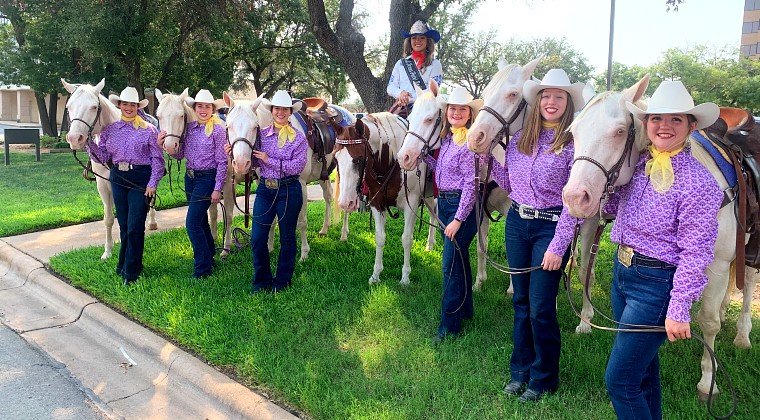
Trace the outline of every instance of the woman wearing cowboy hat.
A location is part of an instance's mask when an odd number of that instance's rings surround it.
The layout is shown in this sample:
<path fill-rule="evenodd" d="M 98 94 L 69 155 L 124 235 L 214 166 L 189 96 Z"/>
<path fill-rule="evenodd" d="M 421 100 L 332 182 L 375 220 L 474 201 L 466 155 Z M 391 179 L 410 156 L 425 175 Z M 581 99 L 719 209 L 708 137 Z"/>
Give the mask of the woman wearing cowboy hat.
<path fill-rule="evenodd" d="M 611 241 L 620 244 L 614 266 L 611 299 L 614 318 L 626 329 L 626 324 L 665 326 L 664 333 L 617 332 L 605 376 L 608 391 L 618 418 L 633 419 L 660 419 L 662 415 L 658 351 L 666 339 L 673 341 L 690 337 L 690 307 L 698 299 L 707 283 L 706 269 L 713 259 L 718 230 L 717 215 L 724 195 L 714 179 L 692 154 L 690 135 L 692 131 L 710 126 L 719 117 L 719 108 L 711 102 L 696 106 L 681 81 L 663 81 L 654 93 L 644 110 L 629 102 L 625 105 L 635 117 L 643 121 L 651 145 L 638 161 L 631 181 L 619 189 L 604 209 L 618 216 L 611 232 Z"/>
<path fill-rule="evenodd" d="M 505 168 L 496 163 L 494 177 L 499 185 L 509 193 L 513 203 L 505 224 L 506 253 L 509 266 L 515 269 L 538 268 L 527 273 L 512 275 L 514 316 L 513 347 L 510 363 L 511 380 L 504 389 L 508 395 L 518 395 L 521 402 L 534 401 L 557 389 L 559 380 L 560 334 L 556 311 L 556 299 L 562 270 L 569 257 L 569 247 L 575 222 L 563 208 L 561 192 L 569 177 L 574 152 L 572 136 L 567 129 L 572 121 L 575 110 L 584 106 L 583 83 L 572 83 L 563 69 L 550 69 L 541 81 L 529 80 L 524 84 L 523 93 L 530 108 L 524 129 L 517 132 L 507 146 Z"/>
<path fill-rule="evenodd" d="M 441 319 L 435 341 L 439 342 L 448 336 L 455 337 L 461 330 L 461 320 L 473 318 L 472 273 L 470 265 L 469 248 L 477 229 L 474 205 L 477 198 L 477 186 L 475 182 L 475 155 L 466 146 L 467 130 L 483 104 L 482 99 L 475 99 L 463 87 L 456 87 L 448 98 L 443 95 L 438 97 L 438 102 L 446 115 L 440 136 L 442 140 L 437 160 L 431 158 L 425 160 L 434 170 L 435 181 L 439 189 L 438 200 L 438 216 L 445 226 L 442 263 L 443 275 L 443 292 L 441 314 Z"/>
<path fill-rule="evenodd" d="M 142 262 L 144 246 L 145 224 L 151 201 L 155 194 L 158 183 L 164 173 L 164 157 L 156 141 L 157 131 L 154 126 L 144 121 L 138 114 L 138 110 L 145 107 L 148 103 L 147 99 L 140 100 L 137 91 L 134 87 L 126 87 L 118 96 L 111 94 L 108 99 L 122 111 L 121 120 L 111 124 L 104 128 L 100 135 L 100 140 L 98 145 L 91 141 L 88 145 L 89 152 L 94 155 L 98 161 L 104 164 L 111 162 L 110 178 L 116 214 L 120 229 L 120 239 L 121 243 L 116 271 L 123 279 L 124 286 L 136 282 L 143 268 Z"/>
<path fill-rule="evenodd" d="M 416 87 L 426 89 L 431 79 L 440 85 L 443 77 L 441 62 L 435 58 L 435 44 L 441 40 L 439 32 L 431 28 L 424 22 L 418 20 L 412 26 L 409 32 L 402 31 L 401 35 L 405 38 L 403 48 L 403 57 L 396 62 L 387 86 L 387 93 L 394 98 L 399 106 L 411 106 L 416 98 Z"/>
<path fill-rule="evenodd" d="M 252 246 L 254 273 L 251 292 L 255 293 L 266 290 L 279 291 L 290 286 L 294 270 L 297 247 L 296 240 L 296 222 L 303 203 L 302 189 L 299 177 L 306 164 L 307 144 L 305 136 L 290 125 L 290 116 L 301 108 L 302 103 L 293 101 L 288 92 L 281 90 L 276 92 L 270 100 L 263 99 L 262 105 L 272 113 L 274 125 L 261 129 L 261 149 L 253 151 L 254 157 L 260 161 L 260 178 L 253 207 Z M 280 251 L 276 274 L 273 276 L 270 264 L 270 256 L 267 244 L 268 234 L 276 215 L 278 220 L 280 236 Z"/>
<path fill-rule="evenodd" d="M 210 275 L 214 266 L 215 242 L 207 217 L 207 212 L 210 206 L 220 201 L 227 171 L 227 156 L 224 147 L 227 142 L 225 125 L 214 113 L 216 106 L 212 95 L 207 89 L 201 89 L 194 98 L 188 97 L 185 101 L 194 109 L 198 121 L 187 122 L 184 139 L 174 157 L 178 159 L 186 158 L 185 189 L 188 206 L 186 217 L 186 230 L 193 249 L 194 257 L 193 278 L 204 278 Z M 166 134 L 164 130 L 158 134 L 158 144 L 163 145 Z"/>

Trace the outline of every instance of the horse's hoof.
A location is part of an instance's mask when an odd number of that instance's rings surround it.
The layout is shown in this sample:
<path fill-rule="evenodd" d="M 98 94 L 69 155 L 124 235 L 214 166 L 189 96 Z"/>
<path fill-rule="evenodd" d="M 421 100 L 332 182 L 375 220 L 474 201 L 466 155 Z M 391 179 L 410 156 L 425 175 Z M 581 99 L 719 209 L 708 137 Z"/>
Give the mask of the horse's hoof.
<path fill-rule="evenodd" d="M 344 241 L 343 242 L 347 241 L 347 235 L 341 235 L 340 237 L 340 241 Z"/>
<path fill-rule="evenodd" d="M 377 284 L 381 281 L 380 280 L 379 276 L 372 275 L 369 279 L 369 284 L 372 285 Z"/>
<path fill-rule="evenodd" d="M 111 253 L 109 252 L 103 253 L 100 259 L 102 260 L 106 260 L 110 258 L 111 257 Z"/>
<path fill-rule="evenodd" d="M 576 328 L 575 330 L 576 334 L 588 334 L 592 332 L 591 326 L 585 322 L 581 322 Z"/>
<path fill-rule="evenodd" d="M 222 259 L 226 259 L 229 255 L 230 253 L 226 250 L 225 250 L 220 253 L 220 258 Z"/>
<path fill-rule="evenodd" d="M 328 232 L 328 229 L 323 229 L 318 232 L 319 237 L 320 236 L 326 236 Z"/>
<path fill-rule="evenodd" d="M 157 230 L 157 223 L 149 223 L 149 230 Z"/>
<path fill-rule="evenodd" d="M 511 287 L 509 287 L 506 293 L 507 293 L 508 296 L 513 296 L 514 292 L 513 288 Z"/>
<path fill-rule="evenodd" d="M 425 249 L 425 250 L 429 252 L 434 250 L 434 245 L 428 244 Z"/>
<path fill-rule="evenodd" d="M 402 278 L 399 283 L 400 285 L 405 287 L 410 285 L 410 280 L 407 278 Z"/>
<path fill-rule="evenodd" d="M 737 335 L 734 340 L 733 342 L 736 347 L 742 349 L 750 349 L 752 346 L 750 341 L 748 337 L 741 337 Z"/>

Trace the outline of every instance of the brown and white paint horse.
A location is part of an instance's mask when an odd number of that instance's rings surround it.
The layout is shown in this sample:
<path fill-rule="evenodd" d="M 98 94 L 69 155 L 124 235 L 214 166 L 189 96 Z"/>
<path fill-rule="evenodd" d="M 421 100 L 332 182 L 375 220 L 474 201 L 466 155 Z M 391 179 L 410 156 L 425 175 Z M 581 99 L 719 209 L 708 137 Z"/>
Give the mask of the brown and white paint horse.
<path fill-rule="evenodd" d="M 650 143 L 643 128 L 642 122 L 632 117 L 625 107 L 625 101 L 636 102 L 641 99 L 649 83 L 650 77 L 646 76 L 623 92 L 604 92 L 591 101 L 570 126 L 574 137 L 576 158 L 583 156 L 593 159 L 609 171 L 623 156 L 628 129 L 633 124 L 638 134 L 634 142 L 630 158 L 624 158 L 615 185 L 623 185 L 630 181 L 640 154 Z M 716 242 L 714 260 L 707 269 L 709 281 L 702 295 L 702 303 L 696 318 L 707 344 L 714 348 L 715 338 L 721 327 L 730 294 L 730 273 L 734 271 L 737 224 L 733 206 L 722 207 L 718 214 L 719 234 Z M 576 160 L 563 194 L 565 204 L 574 216 L 587 218 L 597 215 L 607 179 L 598 166 L 587 160 Z M 734 343 L 737 347 L 747 348 L 751 346 L 749 336 L 751 329 L 751 301 L 757 278 L 756 270 L 749 268 L 746 272 L 744 299 L 741 313 L 737 322 L 737 333 Z M 699 144 L 691 143 L 691 152 L 713 175 L 723 191 L 727 190 L 727 183 L 714 161 Z M 705 349 L 701 362 L 702 376 L 696 387 L 700 397 L 706 398 L 709 393 L 711 380 L 714 374 L 709 354 Z M 719 392 L 716 386 L 714 393 Z"/>
<path fill-rule="evenodd" d="M 478 114 L 468 133 L 468 144 L 471 150 L 482 155 L 490 154 L 504 165 L 506 143 L 513 134 L 522 128 L 524 112 L 526 108 L 523 96 L 523 85 L 532 75 L 541 58 L 533 60 L 522 67 L 515 64 L 507 64 L 502 59 L 499 63 L 499 69 L 487 86 L 484 91 L 484 107 Z M 579 250 L 578 266 L 580 278 L 585 278 L 586 272 L 590 270 L 591 285 L 595 280 L 593 268 L 588 266 L 589 257 L 597 219 L 587 221 L 581 228 L 579 243 Z M 591 332 L 591 326 L 583 320 L 593 318 L 593 308 L 584 295 L 583 306 L 581 313 L 583 317 L 576 329 L 576 333 L 587 333 Z M 510 203 L 507 199 L 505 209 L 509 208 Z"/>
<path fill-rule="evenodd" d="M 66 138 L 72 150 L 79 151 L 84 149 L 89 137 L 92 136 L 95 142 L 99 142 L 99 133 L 108 125 L 120 120 L 121 111 L 100 93 L 106 83 L 104 78 L 95 86 L 87 84 L 76 85 L 68 83 L 62 77 L 61 81 L 70 96 L 66 105 L 71 123 Z M 109 180 L 110 169 L 96 159 L 91 159 L 92 172 L 96 174 L 96 183 L 98 192 L 103 204 L 104 218 L 104 223 L 106 230 L 106 236 L 102 261 L 111 257 L 113 248 L 114 202 Z M 156 214 L 155 209 L 151 207 L 148 216 L 148 229 L 157 230 Z"/>
<path fill-rule="evenodd" d="M 368 197 L 375 224 L 375 236 L 376 250 L 373 272 L 369 279 L 370 284 L 378 283 L 383 269 L 383 255 L 386 238 L 385 228 L 389 207 L 396 207 L 404 212 L 404 225 L 402 243 L 404 256 L 400 284 L 408 286 L 411 269 L 410 258 L 416 212 L 424 197 L 424 181 L 419 178 L 418 171 L 405 171 L 400 168 L 396 159 L 407 131 L 406 122 L 396 115 L 386 112 L 368 114 L 356 123 L 356 128 L 362 138 L 349 140 L 348 144 L 336 144 L 334 154 L 338 164 L 339 175 L 336 188 L 339 192 L 337 200 L 342 210 L 351 212 L 358 209 L 362 185 L 366 183 L 369 191 Z M 435 242 L 435 228 L 432 223 L 428 230 L 427 249 L 432 249 Z M 433 199 L 427 198 L 428 206 L 434 210 L 435 206 Z M 419 173 L 426 174 L 426 166 L 421 162 Z M 406 188 L 402 184 L 402 179 L 406 179 Z"/>

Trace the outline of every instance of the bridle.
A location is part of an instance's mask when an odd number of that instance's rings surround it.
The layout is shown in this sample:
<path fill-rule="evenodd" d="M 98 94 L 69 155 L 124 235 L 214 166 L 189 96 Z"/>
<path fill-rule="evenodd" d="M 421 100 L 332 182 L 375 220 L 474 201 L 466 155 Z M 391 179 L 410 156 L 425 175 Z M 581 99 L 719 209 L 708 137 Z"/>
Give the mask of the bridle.
<path fill-rule="evenodd" d="M 260 127 L 257 125 L 256 129 L 253 142 L 252 142 L 245 137 L 239 137 L 231 141 L 230 144 L 231 148 L 234 150 L 235 145 L 240 142 L 247 144 L 251 150 L 251 157 L 253 156 L 253 152 L 260 149 Z M 227 138 L 229 142 L 229 128 L 227 128 Z"/>
<path fill-rule="evenodd" d="M 187 115 L 184 111 L 183 114 L 183 128 L 180 134 L 178 135 L 170 133 L 167 133 L 165 137 L 173 137 L 177 138 L 180 145 L 180 146 L 184 143 L 186 135 L 187 127 Z"/>
<path fill-rule="evenodd" d="M 362 193 L 362 185 L 364 180 L 367 161 L 369 154 L 370 156 L 369 146 L 367 140 L 363 138 L 355 139 L 336 139 L 336 144 L 343 146 L 362 145 L 362 154 L 355 156 L 351 153 L 351 148 L 346 147 L 346 149 L 353 161 L 359 168 L 359 175 L 356 187 L 357 195 L 361 197 Z"/>
<path fill-rule="evenodd" d="M 620 174 L 620 171 L 627 158 L 629 167 L 632 149 L 635 141 L 636 133 L 632 115 L 631 114 L 632 121 L 629 126 L 625 146 L 623 152 L 617 161 L 609 170 L 605 168 L 603 164 L 592 158 L 587 156 L 578 156 L 573 160 L 573 164 L 578 161 L 586 161 L 591 163 L 602 171 L 606 179 L 604 190 L 601 200 L 603 201 L 608 198 L 614 191 L 614 186 Z"/>
<path fill-rule="evenodd" d="M 415 137 L 421 141 L 424 145 L 421 150 L 420 156 L 424 156 L 432 150 L 434 150 L 436 145 L 438 145 L 441 141 L 440 136 L 436 136 L 436 132 L 441 124 L 442 118 L 442 111 L 439 110 L 437 114 L 436 120 L 430 135 L 428 138 L 426 138 L 415 132 L 407 129 L 406 133 Z M 432 141 L 435 136 L 435 142 Z"/>
<path fill-rule="evenodd" d="M 496 118 L 503 127 L 497 133 L 494 138 L 494 140 L 501 138 L 503 140 L 492 141 L 493 144 L 492 149 L 498 144 L 506 150 L 507 144 L 503 139 L 506 139 L 509 135 L 511 124 L 515 122 L 518 117 L 527 106 L 526 99 L 522 98 L 516 109 L 512 113 L 508 119 L 506 119 L 499 113 L 489 106 L 483 106 L 481 110 Z"/>
<path fill-rule="evenodd" d="M 78 121 L 84 124 L 88 127 L 87 142 L 92 140 L 93 133 L 95 126 L 99 121 L 102 110 L 102 106 L 99 99 L 96 94 L 96 99 L 98 104 L 96 114 L 94 119 L 91 124 L 84 120 L 80 118 L 71 118 L 69 113 L 69 127 L 74 121 Z M 78 90 L 80 86 L 77 86 Z M 73 94 L 69 97 L 73 97 Z"/>

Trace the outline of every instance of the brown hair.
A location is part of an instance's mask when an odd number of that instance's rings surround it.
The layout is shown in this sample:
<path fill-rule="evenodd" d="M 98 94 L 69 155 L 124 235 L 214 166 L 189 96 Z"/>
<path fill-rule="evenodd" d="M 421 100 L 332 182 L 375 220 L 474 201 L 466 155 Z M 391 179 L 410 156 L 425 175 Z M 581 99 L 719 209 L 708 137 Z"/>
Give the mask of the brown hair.
<path fill-rule="evenodd" d="M 435 41 L 431 38 L 427 36 L 427 41 L 425 51 L 426 57 L 422 68 L 430 66 L 432 62 L 435 57 Z M 403 46 L 403 57 L 406 58 L 410 56 L 413 51 L 411 45 L 411 39 L 412 35 L 408 36 L 410 37 L 405 38 Z"/>
<path fill-rule="evenodd" d="M 536 146 L 542 127 L 543 118 L 540 112 L 540 103 L 543 90 L 537 93 L 534 104 L 529 115 L 524 129 L 518 142 L 518 150 L 525 155 L 532 155 Z M 568 129 L 573 120 L 574 114 L 574 104 L 569 93 L 567 95 L 568 100 L 566 108 L 559 122 L 559 125 L 554 134 L 554 141 L 551 146 L 550 151 L 555 152 L 561 151 L 564 146 L 572 140 L 572 135 Z"/>
<path fill-rule="evenodd" d="M 443 111 L 442 120 L 442 129 L 440 135 L 441 139 L 445 138 L 450 132 L 451 126 L 446 115 L 448 110 L 449 104 L 447 104 Z M 469 128 L 474 120 L 473 116 L 474 112 L 471 106 L 467 106 L 470 111 L 470 114 L 467 122 L 465 125 L 465 127 Z"/>

